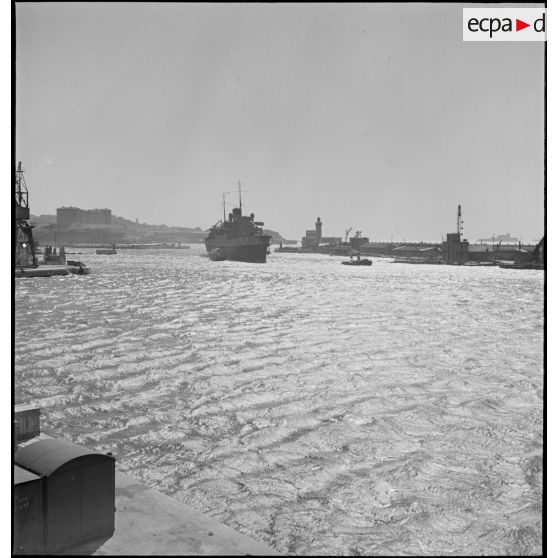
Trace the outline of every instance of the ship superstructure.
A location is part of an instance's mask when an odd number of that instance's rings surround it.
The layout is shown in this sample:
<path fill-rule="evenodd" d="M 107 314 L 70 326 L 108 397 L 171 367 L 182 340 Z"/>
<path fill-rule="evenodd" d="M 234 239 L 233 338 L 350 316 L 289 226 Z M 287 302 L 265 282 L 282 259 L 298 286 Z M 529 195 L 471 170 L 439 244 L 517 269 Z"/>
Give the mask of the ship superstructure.
<path fill-rule="evenodd" d="M 227 260 L 258 263 L 265 263 L 271 237 L 263 233 L 263 222 L 255 221 L 253 212 L 248 216 L 242 215 L 241 185 L 239 181 L 239 207 L 233 209 L 226 219 L 225 214 L 224 198 L 223 201 L 223 219 L 211 228 L 205 242 L 207 252 L 212 260 Z"/>

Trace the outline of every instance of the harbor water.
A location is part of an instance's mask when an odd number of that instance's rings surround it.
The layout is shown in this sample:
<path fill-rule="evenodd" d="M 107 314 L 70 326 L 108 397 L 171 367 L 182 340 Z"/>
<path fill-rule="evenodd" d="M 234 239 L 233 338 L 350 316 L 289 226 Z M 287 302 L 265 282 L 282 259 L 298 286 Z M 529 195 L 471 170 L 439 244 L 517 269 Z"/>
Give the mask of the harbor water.
<path fill-rule="evenodd" d="M 115 454 L 119 470 L 287 554 L 339 555 L 450 554 L 536 554 L 542 552 L 542 481 L 544 274 L 540 271 L 471 267 L 396 264 L 374 257 L 372 267 L 340 266 L 341 258 L 310 254 L 271 253 L 266 264 L 209 261 L 200 245 L 188 250 L 120 250 L 116 256 L 95 255 L 93 249 L 69 258 L 83 260 L 91 269 L 91 275 L 17 279 L 15 290 L 15 402 L 39 404 L 44 412 L 43 428 L 48 434 Z"/>

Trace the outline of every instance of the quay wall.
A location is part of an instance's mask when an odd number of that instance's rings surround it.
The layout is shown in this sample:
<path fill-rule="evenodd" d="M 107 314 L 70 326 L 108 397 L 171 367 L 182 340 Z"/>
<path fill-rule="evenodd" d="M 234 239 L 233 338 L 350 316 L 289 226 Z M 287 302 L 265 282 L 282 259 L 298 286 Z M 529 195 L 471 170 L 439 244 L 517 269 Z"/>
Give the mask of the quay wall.
<path fill-rule="evenodd" d="M 528 258 L 535 248 L 534 245 L 513 244 L 496 246 L 498 245 L 476 243 L 478 244 L 469 244 L 467 258 L 470 261 L 491 261 L 495 259 L 508 260 L 516 260 L 524 258 Z M 402 255 L 406 256 L 415 255 L 420 256 L 422 251 L 431 248 L 438 248 L 443 255 L 444 251 L 444 244 L 423 242 L 415 243 L 392 243 L 372 242 L 360 247 L 361 254 L 394 257 L 398 255 Z"/>

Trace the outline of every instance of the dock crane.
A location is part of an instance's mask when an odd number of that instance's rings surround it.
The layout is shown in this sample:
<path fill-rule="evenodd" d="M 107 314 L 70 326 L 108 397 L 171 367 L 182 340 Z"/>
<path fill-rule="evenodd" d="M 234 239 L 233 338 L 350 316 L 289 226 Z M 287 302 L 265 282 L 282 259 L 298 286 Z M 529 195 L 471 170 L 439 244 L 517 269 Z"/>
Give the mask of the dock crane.
<path fill-rule="evenodd" d="M 28 203 L 28 192 L 23 173 L 24 172 L 20 161 L 16 170 L 15 181 L 15 187 L 14 208 L 15 218 L 14 222 L 15 264 L 18 267 L 38 267 L 38 264 L 35 252 L 35 247 L 32 234 L 32 226 L 27 222 L 30 218 L 30 211 Z"/>

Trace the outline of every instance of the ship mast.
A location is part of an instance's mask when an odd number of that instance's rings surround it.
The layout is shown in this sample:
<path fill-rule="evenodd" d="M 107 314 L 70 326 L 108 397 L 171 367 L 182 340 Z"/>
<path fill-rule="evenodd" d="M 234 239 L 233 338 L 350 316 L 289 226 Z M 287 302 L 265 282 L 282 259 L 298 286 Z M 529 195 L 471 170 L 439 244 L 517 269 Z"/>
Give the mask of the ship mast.
<path fill-rule="evenodd" d="M 239 205 L 242 215 L 242 208 L 241 191 L 241 183 L 239 180 L 238 184 L 239 196 Z"/>
<path fill-rule="evenodd" d="M 224 191 L 222 195 L 223 201 L 223 224 L 226 220 L 226 216 L 225 203 L 225 195 Z"/>

